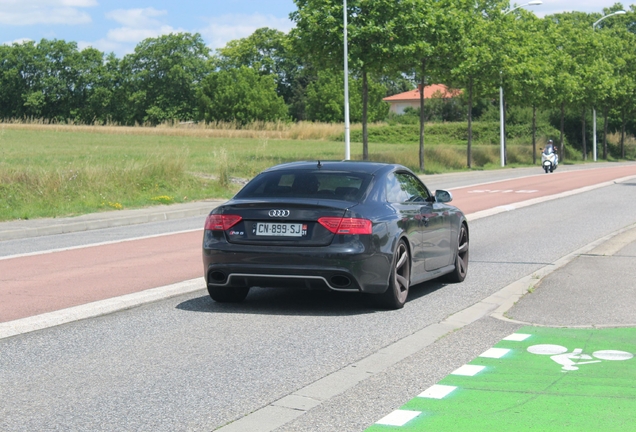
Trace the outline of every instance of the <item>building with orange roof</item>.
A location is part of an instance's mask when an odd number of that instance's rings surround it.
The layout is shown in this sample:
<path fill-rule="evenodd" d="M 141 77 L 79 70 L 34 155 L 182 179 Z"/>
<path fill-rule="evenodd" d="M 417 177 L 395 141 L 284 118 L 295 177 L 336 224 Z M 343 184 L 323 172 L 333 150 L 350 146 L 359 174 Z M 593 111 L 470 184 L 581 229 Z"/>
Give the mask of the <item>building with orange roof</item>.
<path fill-rule="evenodd" d="M 384 98 L 382 99 L 390 104 L 390 112 L 397 114 L 403 114 L 405 109 L 409 107 L 416 109 L 418 109 L 420 105 L 420 86 L 417 87 L 419 88 Z M 443 84 L 434 84 L 424 87 L 424 98 L 427 99 L 435 98 L 448 99 L 461 95 L 461 90 L 450 89 Z"/>

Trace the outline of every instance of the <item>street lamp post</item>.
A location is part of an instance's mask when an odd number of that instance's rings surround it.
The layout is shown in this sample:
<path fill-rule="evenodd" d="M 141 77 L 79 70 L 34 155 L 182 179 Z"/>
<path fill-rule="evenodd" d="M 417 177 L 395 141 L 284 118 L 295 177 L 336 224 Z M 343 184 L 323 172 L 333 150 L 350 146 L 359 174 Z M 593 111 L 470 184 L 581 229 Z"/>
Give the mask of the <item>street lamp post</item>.
<path fill-rule="evenodd" d="M 596 162 L 597 160 L 597 137 L 596 116 L 596 111 L 593 106 L 593 161 Z M 625 14 L 626 13 L 623 9 L 619 11 L 615 12 L 604 16 L 595 22 L 593 24 L 593 31 L 595 31 L 597 25 L 603 20 L 612 16 Z"/>
<path fill-rule="evenodd" d="M 347 1 L 343 0 L 344 33 L 344 99 L 345 133 L 345 160 L 350 160 L 350 131 L 349 108 L 349 99 L 348 76 L 348 53 L 347 30 Z"/>
<path fill-rule="evenodd" d="M 501 167 L 505 167 L 505 138 L 504 109 L 504 105 L 503 82 L 500 85 L 500 147 Z M 526 6 L 536 6 L 542 4 L 542 0 L 532 0 L 532 1 L 516 7 L 504 13 L 504 16 L 516 10 Z M 502 73 L 500 70 L 500 77 L 502 77 Z"/>

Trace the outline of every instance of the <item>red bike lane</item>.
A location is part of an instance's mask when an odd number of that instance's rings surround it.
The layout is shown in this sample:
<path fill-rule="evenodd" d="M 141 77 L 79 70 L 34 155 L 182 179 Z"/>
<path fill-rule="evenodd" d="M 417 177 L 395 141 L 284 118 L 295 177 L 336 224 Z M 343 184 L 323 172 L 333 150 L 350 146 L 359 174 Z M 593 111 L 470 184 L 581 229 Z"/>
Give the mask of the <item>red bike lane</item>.
<path fill-rule="evenodd" d="M 202 231 L 193 231 L 104 245 L 88 246 L 83 248 L 26 256 L 10 257 L 0 260 L 0 322 L 5 322 L 167 285 L 203 276 L 201 253 Z M 597 168 L 546 174 L 453 189 L 453 204 L 468 214 L 579 189 L 636 175 L 636 165 Z"/>

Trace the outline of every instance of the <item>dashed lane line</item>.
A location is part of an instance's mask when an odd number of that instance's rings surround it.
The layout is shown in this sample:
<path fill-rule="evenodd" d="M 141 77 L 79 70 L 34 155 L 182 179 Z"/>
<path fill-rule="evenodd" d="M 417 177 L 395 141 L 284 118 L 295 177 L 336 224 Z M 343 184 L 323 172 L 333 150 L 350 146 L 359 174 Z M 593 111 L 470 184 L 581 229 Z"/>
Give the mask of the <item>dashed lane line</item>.
<path fill-rule="evenodd" d="M 516 203 L 497 207 L 490 209 L 480 211 L 467 215 L 466 218 L 470 221 L 477 220 L 486 217 L 492 216 L 497 214 L 522 208 L 554 200 L 567 197 L 605 187 L 625 182 L 636 179 L 636 174 L 618 179 L 576 189 L 552 195 L 534 198 Z"/>

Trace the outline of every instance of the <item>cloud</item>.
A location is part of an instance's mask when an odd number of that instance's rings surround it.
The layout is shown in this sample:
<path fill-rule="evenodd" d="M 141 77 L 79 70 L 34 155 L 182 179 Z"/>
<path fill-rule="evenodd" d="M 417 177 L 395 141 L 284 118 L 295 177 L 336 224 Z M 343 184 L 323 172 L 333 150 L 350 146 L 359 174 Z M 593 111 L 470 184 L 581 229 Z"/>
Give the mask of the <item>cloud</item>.
<path fill-rule="evenodd" d="M 287 18 L 279 18 L 272 15 L 252 14 L 254 15 L 235 14 L 231 15 L 224 15 L 207 19 L 209 24 L 204 28 L 199 31 L 206 41 L 209 46 L 214 49 L 224 47 L 228 41 L 246 37 L 252 34 L 257 28 L 267 27 L 277 29 L 286 32 L 293 28 L 293 23 Z"/>
<path fill-rule="evenodd" d="M 162 23 L 154 18 L 167 15 L 167 11 L 163 10 L 158 10 L 151 7 L 150 8 L 138 9 L 120 9 L 111 11 L 106 14 L 106 17 L 115 21 L 127 27 L 136 28 L 142 28 L 153 27 L 161 24 Z"/>
<path fill-rule="evenodd" d="M 97 0 L 0 0 L 0 24 L 18 26 L 44 24 L 73 25 L 84 24 L 92 22 L 91 16 L 80 9 L 83 8 L 93 7 L 98 5 Z"/>
<path fill-rule="evenodd" d="M 80 48 L 91 46 L 105 52 L 114 52 L 120 56 L 133 52 L 136 45 L 144 39 L 171 33 L 187 32 L 200 33 L 209 47 L 213 49 L 223 47 L 228 41 L 249 36 L 257 29 L 264 27 L 274 28 L 283 31 L 288 31 L 293 27 L 293 23 L 287 18 L 279 18 L 272 15 L 252 14 L 253 15 L 237 14 L 206 18 L 207 24 L 203 29 L 188 29 L 174 28 L 167 23 L 168 11 L 150 8 L 118 9 L 106 13 L 106 18 L 120 24 L 120 27 L 111 28 L 103 38 L 93 42 L 81 41 L 77 43 Z M 70 1 L 83 1 L 81 0 L 66 0 Z"/>
<path fill-rule="evenodd" d="M 105 52 L 114 52 L 118 55 L 123 55 L 133 52 L 136 45 L 141 41 L 147 38 L 156 37 L 166 34 L 181 32 L 185 30 L 175 28 L 162 22 L 159 18 L 167 16 L 167 11 L 163 10 L 158 10 L 151 7 L 150 8 L 124 9 L 119 9 L 111 11 L 106 14 L 106 18 L 114 21 L 122 25 L 121 27 L 113 28 L 108 31 L 106 37 L 94 42 L 87 42 L 83 41 L 77 44 L 80 48 L 91 46 Z"/>

